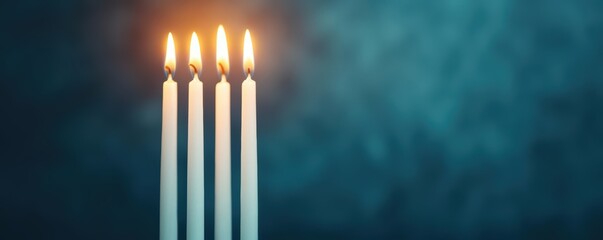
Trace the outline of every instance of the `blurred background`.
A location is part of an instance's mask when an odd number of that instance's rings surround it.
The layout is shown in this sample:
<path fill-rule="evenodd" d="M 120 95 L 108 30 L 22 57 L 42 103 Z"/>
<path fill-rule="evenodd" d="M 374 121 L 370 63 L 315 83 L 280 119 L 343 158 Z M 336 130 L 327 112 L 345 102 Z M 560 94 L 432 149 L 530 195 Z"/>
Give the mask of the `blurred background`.
<path fill-rule="evenodd" d="M 250 1 L 70 0 L 1 1 L 0 82 L 2 141 L 0 152 L 0 239 L 158 239 L 161 114 L 161 90 L 167 33 L 174 33 L 178 62 L 175 78 L 179 83 L 179 227 L 181 240 L 186 236 L 186 168 L 188 53 L 190 34 L 195 30 L 200 37 L 204 68 L 201 78 L 205 82 L 206 238 L 213 239 L 214 87 L 219 77 L 215 66 L 215 35 L 219 23 L 225 26 L 230 51 L 232 92 L 233 236 L 238 240 L 239 210 L 240 84 L 244 78 L 242 63 L 243 31 L 249 27 L 254 43 L 258 97 L 260 239 L 603 239 L 603 14 L 603 2 L 595 0 L 475 0 L 293 1 L 257 0 Z"/>

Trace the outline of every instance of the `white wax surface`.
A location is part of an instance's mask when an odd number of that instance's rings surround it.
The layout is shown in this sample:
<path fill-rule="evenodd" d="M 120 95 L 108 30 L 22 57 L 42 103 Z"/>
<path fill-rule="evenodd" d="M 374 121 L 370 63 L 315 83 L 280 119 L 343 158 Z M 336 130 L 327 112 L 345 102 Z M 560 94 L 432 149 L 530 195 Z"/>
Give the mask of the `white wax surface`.
<path fill-rule="evenodd" d="M 249 77 L 243 81 L 242 87 L 241 124 L 241 233 L 241 240 L 258 240 L 258 187 L 257 164 L 257 139 L 256 116 L 256 82 Z"/>
<path fill-rule="evenodd" d="M 204 135 L 204 125 L 203 118 L 204 114 L 203 101 L 203 84 L 195 73 L 194 79 L 189 84 L 189 102 L 188 135 L 188 154 L 187 177 L 187 240 L 200 240 L 204 239 Z"/>
<path fill-rule="evenodd" d="M 177 240 L 178 233 L 177 220 L 177 83 L 172 78 L 170 74 L 168 78 L 163 85 L 162 122 L 161 161 L 160 184 L 160 240 Z"/>
<path fill-rule="evenodd" d="M 215 240 L 228 240 L 232 239 L 231 186 L 231 155 L 230 110 L 230 85 L 226 80 L 226 78 L 223 74 L 221 82 L 216 85 L 215 128 Z"/>

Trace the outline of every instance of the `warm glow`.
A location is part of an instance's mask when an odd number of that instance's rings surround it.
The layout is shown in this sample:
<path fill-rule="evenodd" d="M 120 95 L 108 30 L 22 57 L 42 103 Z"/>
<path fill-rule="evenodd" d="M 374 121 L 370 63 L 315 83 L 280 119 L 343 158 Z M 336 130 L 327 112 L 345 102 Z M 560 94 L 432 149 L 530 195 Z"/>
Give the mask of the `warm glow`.
<path fill-rule="evenodd" d="M 219 74 L 228 75 L 229 71 L 229 63 L 228 50 L 226 37 L 224 29 L 222 25 L 220 25 L 218 29 L 217 35 L 216 52 L 216 57 L 217 69 Z"/>
<path fill-rule="evenodd" d="M 189 63 L 191 73 L 194 77 L 195 74 L 200 74 L 202 69 L 202 63 L 200 50 L 199 41 L 196 33 L 194 32 L 193 31 L 190 44 L 190 48 Z"/>
<path fill-rule="evenodd" d="M 166 73 L 166 75 L 173 75 L 175 71 L 176 63 L 175 50 L 173 37 L 171 31 L 168 36 L 167 47 L 165 62 L 164 69 Z"/>
<path fill-rule="evenodd" d="M 243 57 L 244 61 L 243 63 L 245 74 L 249 75 L 253 75 L 254 69 L 254 57 L 252 43 L 249 30 L 246 30 L 244 41 L 244 55 Z"/>

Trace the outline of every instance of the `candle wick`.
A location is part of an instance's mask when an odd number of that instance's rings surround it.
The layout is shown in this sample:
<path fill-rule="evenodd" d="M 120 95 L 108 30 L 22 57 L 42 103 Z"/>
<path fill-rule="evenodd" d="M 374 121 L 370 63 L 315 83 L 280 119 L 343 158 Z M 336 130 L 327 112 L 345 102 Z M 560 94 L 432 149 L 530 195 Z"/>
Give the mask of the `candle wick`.
<path fill-rule="evenodd" d="M 225 72 L 224 65 L 223 67 L 222 63 L 217 64 L 220 66 L 222 74 L 225 75 L 226 75 Z"/>
<path fill-rule="evenodd" d="M 249 67 L 248 66 L 247 71 L 248 75 L 252 74 L 251 73 L 251 71 Z"/>
<path fill-rule="evenodd" d="M 189 65 L 193 70 L 193 75 L 196 74 L 198 74 L 198 70 L 197 69 L 193 64 L 189 64 Z"/>
<path fill-rule="evenodd" d="M 172 71 L 170 67 L 169 66 L 165 66 L 165 68 L 167 72 L 168 75 L 172 75 Z"/>

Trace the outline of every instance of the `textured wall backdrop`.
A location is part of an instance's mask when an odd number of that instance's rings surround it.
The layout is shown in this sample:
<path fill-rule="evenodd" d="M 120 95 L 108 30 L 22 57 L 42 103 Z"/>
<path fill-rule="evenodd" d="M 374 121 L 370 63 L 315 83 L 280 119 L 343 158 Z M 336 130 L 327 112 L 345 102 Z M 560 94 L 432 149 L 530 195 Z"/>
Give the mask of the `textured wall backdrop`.
<path fill-rule="evenodd" d="M 126 1 L 25 0 L 0 3 L 1 37 L 0 95 L 2 99 L 0 169 L 0 239 L 158 239 L 158 212 L 162 66 L 165 52 L 165 39 L 169 30 L 175 34 L 178 60 L 176 78 L 179 83 L 179 178 L 180 234 L 185 237 L 187 82 L 188 41 L 193 30 L 200 34 L 205 84 L 207 239 L 213 239 L 213 87 L 218 78 L 215 68 L 215 30 L 224 23 L 229 41 L 232 85 L 234 236 L 238 239 L 240 84 L 243 79 L 241 55 L 244 29 L 249 28 L 254 38 L 259 117 L 260 239 L 603 239 L 603 6 L 603 2 L 592 0 L 496 0 L 278 1 L 268 0 L 211 2 L 148 0 Z"/>

